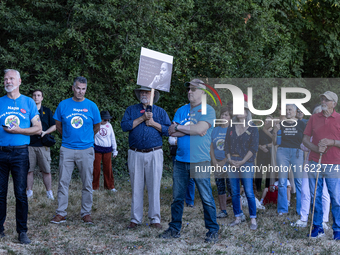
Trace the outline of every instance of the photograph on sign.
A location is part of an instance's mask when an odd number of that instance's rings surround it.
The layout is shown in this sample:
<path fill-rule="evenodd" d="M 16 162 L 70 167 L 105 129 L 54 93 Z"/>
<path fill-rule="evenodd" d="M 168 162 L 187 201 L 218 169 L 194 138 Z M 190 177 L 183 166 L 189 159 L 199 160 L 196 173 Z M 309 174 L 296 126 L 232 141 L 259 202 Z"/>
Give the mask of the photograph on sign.
<path fill-rule="evenodd" d="M 142 47 L 138 72 L 137 84 L 139 85 L 148 87 L 167 92 L 171 91 L 170 90 L 171 79 L 173 62 L 173 56 L 162 53 L 145 48 Z"/>

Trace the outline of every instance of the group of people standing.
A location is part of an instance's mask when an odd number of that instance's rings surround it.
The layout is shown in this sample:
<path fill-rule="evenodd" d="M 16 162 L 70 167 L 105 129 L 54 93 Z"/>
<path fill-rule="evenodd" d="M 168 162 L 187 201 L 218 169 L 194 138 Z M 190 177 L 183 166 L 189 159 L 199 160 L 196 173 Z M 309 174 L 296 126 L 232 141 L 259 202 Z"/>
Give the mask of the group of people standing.
<path fill-rule="evenodd" d="M 264 128 L 259 131 L 255 125 L 247 125 L 251 122 L 252 116 L 245 97 L 243 113 L 233 116 L 232 102 L 220 110 L 220 118 L 226 120 L 225 124 L 214 128 L 217 113 L 209 104 L 202 110 L 202 97 L 205 93 L 206 87 L 202 80 L 195 79 L 184 84 L 187 91 L 189 103 L 179 108 L 171 122 L 165 110 L 155 105 L 150 106 L 150 101 L 156 103 L 159 99 L 159 92 L 155 89 L 153 99 L 150 87 L 140 87 L 134 91 L 139 103 L 128 107 L 125 112 L 121 124 L 122 130 L 129 133 L 128 165 L 132 190 L 131 215 L 128 229 L 136 229 L 143 221 L 143 197 L 145 185 L 148 192 L 148 217 L 153 228 L 162 229 L 160 210 L 160 192 L 163 163 L 162 136 L 176 137 L 177 148 L 173 172 L 173 200 L 171 206 L 171 221 L 168 228 L 158 237 L 167 239 L 180 237 L 185 198 L 190 180 L 195 183 L 203 205 L 205 226 L 208 230 L 204 242 L 217 242 L 219 228 L 217 217 L 227 217 L 226 204 L 227 199 L 226 188 L 231 196 L 235 219 L 228 225 L 232 227 L 246 221 L 241 205 L 241 183 L 248 202 L 251 230 L 256 230 L 258 226 L 256 220 L 256 203 L 253 186 L 255 164 L 269 165 L 274 163 L 282 168 L 292 168 L 296 192 L 296 212 L 302 217 L 297 225 L 308 220 L 300 212 L 307 211 L 302 202 L 310 191 L 310 201 L 313 201 L 316 182 L 316 173 L 305 169 L 320 169 L 322 181 L 317 182 L 312 238 L 323 236 L 323 214 L 329 213 L 322 205 L 322 190 L 327 186 L 332 207 L 334 239 L 340 241 L 340 179 L 337 174 L 340 161 L 340 116 L 334 109 L 338 101 L 336 93 L 328 91 L 320 96 L 321 112 L 313 114 L 306 125 L 303 121 L 296 119 L 297 107 L 293 105 L 287 105 L 286 114 L 282 115 L 280 123 L 272 122 L 271 126 L 267 123 L 272 117 L 268 116 Z M 59 166 L 58 207 L 51 223 L 59 224 L 66 221 L 68 201 L 68 190 L 74 166 L 77 166 L 82 182 L 81 216 L 84 223 L 93 224 L 91 216 L 92 192 L 99 187 L 100 163 L 103 159 L 104 187 L 115 192 L 110 158 L 117 155 L 117 147 L 112 127 L 108 121 L 112 118 L 107 111 L 100 112 L 95 103 L 85 98 L 87 80 L 83 77 L 76 77 L 72 86 L 73 97 L 60 102 L 53 117 L 50 110 L 41 106 L 43 91 L 34 91 L 33 100 L 20 94 L 19 89 L 21 82 L 19 71 L 11 69 L 5 70 L 4 83 L 7 94 L 0 99 L 0 119 L 3 127 L 0 131 L 0 237 L 4 236 L 4 224 L 6 216 L 6 201 L 9 173 L 12 174 L 16 199 L 16 214 L 18 238 L 21 243 L 30 243 L 27 233 L 27 198 L 33 195 L 32 189 L 33 181 L 32 172 L 37 160 L 42 172 L 48 198 L 54 199 L 51 189 L 50 160 L 49 150 L 41 142 L 42 137 L 56 130 L 62 135 Z M 288 212 L 289 201 L 287 197 L 287 171 L 280 171 L 278 175 L 278 214 L 282 215 Z M 236 170 L 215 176 L 218 192 L 218 199 L 221 210 L 217 215 L 211 185 L 209 171 L 197 171 L 197 169 L 209 169 L 212 165 L 220 168 L 230 166 Z M 304 166 L 304 149 L 309 151 L 309 166 Z M 303 173 L 309 177 L 308 185 L 303 185 Z M 46 160 L 44 164 L 39 162 L 43 156 Z M 269 152 L 277 148 L 276 155 Z M 261 180 L 255 182 L 261 186 Z M 237 124 L 230 125 L 231 120 Z M 270 183 L 266 179 L 266 187 Z M 309 186 L 309 191 L 303 188 Z"/>
<path fill-rule="evenodd" d="M 4 77 L 4 84 L 7 95 L 0 98 L 0 120 L 2 124 L 0 132 L 0 238 L 5 237 L 4 224 L 6 217 L 7 196 L 9 175 L 12 175 L 16 200 L 16 218 L 18 238 L 20 243 L 27 244 L 31 242 L 27 235 L 28 198 L 33 197 L 33 172 L 37 163 L 42 173 L 48 199 L 55 200 L 51 188 L 50 153 L 51 139 L 45 139 L 49 134 L 56 130 L 62 135 L 62 143 L 60 148 L 58 197 L 58 207 L 55 215 L 50 222 L 58 224 L 66 221 L 68 202 L 68 192 L 74 166 L 78 168 L 82 183 L 81 217 L 84 223 L 93 224 L 91 217 L 91 211 L 93 199 L 92 194 L 94 190 L 99 188 L 100 161 L 103 160 L 104 182 L 105 188 L 116 192 L 112 171 L 111 154 L 114 158 L 118 154 L 114 133 L 108 120 L 112 118 L 107 110 L 100 113 L 96 104 L 85 97 L 87 86 L 87 80 L 83 77 L 76 77 L 72 87 L 73 97 L 62 101 L 58 106 L 53 116 L 51 110 L 41 105 L 43 98 L 43 93 L 40 89 L 33 92 L 33 99 L 20 94 L 21 77 L 19 71 L 12 69 L 6 69 Z"/>

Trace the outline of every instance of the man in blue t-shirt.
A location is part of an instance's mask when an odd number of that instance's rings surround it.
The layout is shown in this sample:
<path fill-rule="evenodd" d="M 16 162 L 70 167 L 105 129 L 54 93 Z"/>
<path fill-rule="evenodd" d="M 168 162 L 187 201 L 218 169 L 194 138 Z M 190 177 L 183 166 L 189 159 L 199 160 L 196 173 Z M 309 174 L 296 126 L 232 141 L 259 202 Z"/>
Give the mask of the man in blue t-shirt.
<path fill-rule="evenodd" d="M 165 110 L 155 105 L 152 106 L 152 111 L 147 108 L 150 102 L 151 94 L 151 89 L 147 87 L 143 87 L 134 90 L 139 103 L 128 107 L 125 112 L 121 124 L 122 130 L 129 133 L 128 165 L 132 190 L 131 217 L 130 224 L 126 227 L 130 229 L 135 229 L 138 225 L 142 223 L 143 215 L 143 204 L 144 188 L 146 185 L 148 192 L 148 198 L 149 205 L 148 216 L 152 228 L 161 229 L 160 202 L 160 189 L 163 166 L 162 136 L 168 136 L 168 129 L 171 123 L 169 118 Z M 155 89 L 154 102 L 157 103 L 159 96 L 159 92 Z"/>
<path fill-rule="evenodd" d="M 0 121 L 2 125 L 0 129 L 0 238 L 4 237 L 4 224 L 6 217 L 6 213 L 7 205 L 6 201 L 8 188 L 8 181 L 10 173 L 12 175 L 16 200 L 16 228 L 19 242 L 23 244 L 28 244 L 31 242 L 27 235 L 27 222 L 28 206 L 26 192 L 29 163 L 28 145 L 30 142 L 30 135 L 36 135 L 41 134 L 42 128 L 38 110 L 35 103 L 32 99 L 20 94 L 19 90 L 21 83 L 20 73 L 16 70 L 12 69 L 6 69 L 4 77 L 4 84 L 7 95 L 0 98 Z"/>
<path fill-rule="evenodd" d="M 187 185 L 190 177 L 194 178 L 197 187 L 203 204 L 204 212 L 205 226 L 209 231 L 206 235 L 205 242 L 216 242 L 218 239 L 218 233 L 219 227 L 216 220 L 216 208 L 212 192 L 210 181 L 210 172 L 207 170 L 210 165 L 210 152 L 211 136 L 214 120 L 216 118 L 215 111 L 210 105 L 206 105 L 206 114 L 202 114 L 202 96 L 206 87 L 200 79 L 195 79 L 185 84 L 188 92 L 188 98 L 190 103 L 183 106 L 177 110 L 172 124 L 169 129 L 169 136 L 178 137 L 176 159 L 174 166 L 173 177 L 173 200 L 171 207 L 172 220 L 169 224 L 169 228 L 159 237 L 163 238 L 178 238 L 180 234 L 184 204 L 184 199 Z"/>
<path fill-rule="evenodd" d="M 83 183 L 82 196 L 81 216 L 84 223 L 89 224 L 93 224 L 91 217 L 91 209 L 93 200 L 92 195 L 93 190 L 92 187 L 93 169 L 94 153 L 94 135 L 99 131 L 101 119 L 99 109 L 95 103 L 85 98 L 87 86 L 87 80 L 83 77 L 76 77 L 74 81 L 72 88 L 74 95 L 73 97 L 60 102 L 53 117 L 54 117 L 56 124 L 57 131 L 62 135 L 62 145 L 60 149 L 59 175 L 58 198 L 58 206 L 55 217 L 50 221 L 57 224 L 65 222 L 67 213 L 66 211 L 68 204 L 68 191 L 75 163 L 76 164 Z"/>

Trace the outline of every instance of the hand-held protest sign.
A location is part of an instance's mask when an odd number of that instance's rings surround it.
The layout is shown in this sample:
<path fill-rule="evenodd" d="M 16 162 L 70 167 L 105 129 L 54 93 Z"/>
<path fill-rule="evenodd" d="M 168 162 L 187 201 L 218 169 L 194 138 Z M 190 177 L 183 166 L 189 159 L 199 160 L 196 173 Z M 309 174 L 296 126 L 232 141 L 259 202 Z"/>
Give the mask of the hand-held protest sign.
<path fill-rule="evenodd" d="M 137 83 L 139 85 L 151 88 L 151 92 L 150 105 L 153 105 L 154 93 L 154 89 L 160 90 L 162 91 L 169 92 L 170 88 L 172 70 L 173 62 L 173 56 L 162 53 L 145 48 L 141 47 L 141 53 L 138 72 Z"/>

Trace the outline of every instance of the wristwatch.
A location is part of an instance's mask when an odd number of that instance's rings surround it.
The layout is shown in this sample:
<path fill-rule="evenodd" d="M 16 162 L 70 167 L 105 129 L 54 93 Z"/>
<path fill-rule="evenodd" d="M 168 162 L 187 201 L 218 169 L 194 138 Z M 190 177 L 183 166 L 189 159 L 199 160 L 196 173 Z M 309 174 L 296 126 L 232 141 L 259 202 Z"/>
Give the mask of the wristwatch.
<path fill-rule="evenodd" d="M 178 125 L 179 125 L 178 123 L 175 127 L 175 131 L 178 131 Z"/>

